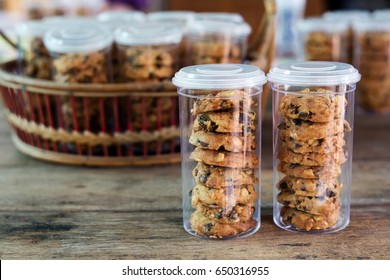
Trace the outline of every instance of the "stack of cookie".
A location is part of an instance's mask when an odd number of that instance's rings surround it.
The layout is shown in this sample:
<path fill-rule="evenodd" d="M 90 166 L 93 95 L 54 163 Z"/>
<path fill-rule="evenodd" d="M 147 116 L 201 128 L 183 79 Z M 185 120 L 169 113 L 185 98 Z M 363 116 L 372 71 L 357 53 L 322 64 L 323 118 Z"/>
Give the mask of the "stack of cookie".
<path fill-rule="evenodd" d="M 305 47 L 304 45 L 305 53 L 305 60 L 324 61 L 346 61 L 346 51 L 342 45 L 342 41 L 346 39 L 340 34 L 334 34 L 321 31 L 314 31 L 307 34 L 305 40 Z"/>
<path fill-rule="evenodd" d="M 340 206 L 339 192 L 343 185 L 337 179 L 341 172 L 341 165 L 347 161 L 343 150 L 344 142 L 344 130 L 351 130 L 344 118 L 346 102 L 344 95 L 335 95 L 323 89 L 306 89 L 302 93 L 290 94 L 284 96 L 280 99 L 279 108 L 282 116 L 282 120 L 278 127 L 279 145 L 277 156 L 280 162 L 278 168 L 285 175 L 277 185 L 279 192 L 277 199 L 279 203 L 283 205 L 281 209 L 281 216 L 284 223 L 306 231 L 330 228 L 338 222 Z"/>
<path fill-rule="evenodd" d="M 360 50 L 357 54 L 356 57 L 359 63 L 359 70 L 361 71 L 362 77 L 359 87 L 360 93 L 359 98 L 360 105 L 364 108 L 371 111 L 381 112 L 390 111 L 390 55 L 389 51 L 390 45 L 390 24 L 387 24 L 388 31 L 374 31 L 361 32 L 358 36 L 358 41 Z"/>
<path fill-rule="evenodd" d="M 256 113 L 252 111 L 255 103 L 247 93 L 237 90 L 229 90 L 209 93 L 205 98 L 195 100 L 192 112 L 195 118 L 192 133 L 189 140 L 196 147 L 189 157 L 198 163 L 193 171 L 196 185 L 191 191 L 192 199 L 192 205 L 195 210 L 190 219 L 191 226 L 197 234 L 211 238 L 224 238 L 238 235 L 256 227 L 257 222 L 253 217 L 258 198 L 257 187 L 258 181 L 256 169 L 258 169 L 259 161 L 256 152 Z"/>

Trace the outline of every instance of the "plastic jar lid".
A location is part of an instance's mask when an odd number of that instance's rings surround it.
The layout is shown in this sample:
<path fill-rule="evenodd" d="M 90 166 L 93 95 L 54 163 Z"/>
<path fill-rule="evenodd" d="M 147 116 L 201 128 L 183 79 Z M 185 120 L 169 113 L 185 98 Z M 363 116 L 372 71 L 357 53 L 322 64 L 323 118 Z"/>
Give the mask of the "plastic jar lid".
<path fill-rule="evenodd" d="M 115 39 L 116 43 L 123 45 L 131 46 L 140 45 L 157 45 L 176 44 L 180 43 L 183 35 L 183 31 L 177 26 L 171 24 L 159 22 L 160 23 L 152 22 L 143 22 L 145 23 L 140 23 L 124 26 L 119 27 L 115 33 Z"/>
<path fill-rule="evenodd" d="M 349 26 L 347 22 L 347 21 L 332 21 L 321 18 L 307 18 L 307 19 L 299 21 L 297 26 L 299 31 L 304 32 L 322 31 L 332 33 L 340 33 L 345 32 L 348 30 Z"/>
<path fill-rule="evenodd" d="M 161 12 L 157 12 L 149 13 L 147 16 L 147 20 L 154 21 L 160 21 L 185 22 L 193 21 L 195 13 L 191 11 L 159 11 Z"/>
<path fill-rule="evenodd" d="M 324 13 L 323 17 L 326 19 L 335 20 L 341 20 L 348 21 L 352 22 L 367 19 L 371 18 L 370 17 L 370 12 L 365 10 L 351 10 L 345 11 L 341 10 L 339 11 L 329 11 L 325 13 Z"/>
<path fill-rule="evenodd" d="M 89 52 L 101 50 L 106 48 L 112 44 L 113 38 L 110 31 L 102 26 L 97 24 L 87 23 L 76 23 L 70 24 L 71 23 L 65 25 L 56 27 L 52 29 L 45 35 L 44 42 L 46 47 L 49 51 L 61 53 L 76 53 Z"/>
<path fill-rule="evenodd" d="M 97 16 L 97 20 L 102 21 L 136 21 L 141 22 L 145 20 L 145 15 L 143 12 L 139 11 L 130 11 L 112 10 L 114 11 L 109 11 L 101 13 Z"/>
<path fill-rule="evenodd" d="M 250 87 L 263 85 L 267 82 L 265 74 L 257 67 L 249 65 L 239 64 L 207 64 L 203 65 L 197 65 L 185 67 L 175 74 L 172 82 L 178 87 L 192 89 L 229 89 Z"/>
<path fill-rule="evenodd" d="M 16 33 L 20 36 L 26 36 L 41 37 L 43 38 L 46 33 L 51 29 L 53 28 L 53 23 L 51 23 L 39 20 L 32 20 L 21 24 L 16 27 Z"/>
<path fill-rule="evenodd" d="M 70 22 L 73 23 L 79 23 L 77 22 L 83 23 L 85 22 L 90 23 L 96 21 L 95 19 L 91 17 L 77 16 L 51 16 L 41 19 L 45 22 L 53 23 L 57 23 L 61 24 Z"/>
<path fill-rule="evenodd" d="M 213 12 L 204 12 L 202 13 L 197 13 L 195 17 L 198 20 L 215 20 L 226 21 L 230 21 L 234 22 L 239 23 L 244 21 L 243 17 L 239 14 L 237 13 L 233 13 Z"/>
<path fill-rule="evenodd" d="M 386 32 L 390 32 L 390 18 L 389 20 L 371 19 L 371 20 L 355 22 L 353 25 L 353 29 L 358 32 L 368 32 L 372 31 L 376 32 L 379 31 Z"/>
<path fill-rule="evenodd" d="M 377 10 L 373 12 L 373 15 L 374 19 L 385 20 L 390 20 L 390 9 L 385 9 L 381 10 Z"/>
<path fill-rule="evenodd" d="M 195 20 L 188 29 L 189 33 L 194 34 L 204 33 L 209 34 L 219 34 L 223 35 L 242 36 L 248 36 L 251 32 L 251 27 L 245 22 L 238 23 L 234 22 L 217 20 Z"/>
<path fill-rule="evenodd" d="M 271 69 L 268 75 L 268 80 L 271 82 L 290 85 L 306 86 L 311 85 L 315 86 L 326 85 L 335 85 L 357 83 L 360 79 L 361 76 L 353 66 L 345 63 L 335 62 L 311 61 L 306 61 L 302 62 L 294 62 L 281 64 Z"/>

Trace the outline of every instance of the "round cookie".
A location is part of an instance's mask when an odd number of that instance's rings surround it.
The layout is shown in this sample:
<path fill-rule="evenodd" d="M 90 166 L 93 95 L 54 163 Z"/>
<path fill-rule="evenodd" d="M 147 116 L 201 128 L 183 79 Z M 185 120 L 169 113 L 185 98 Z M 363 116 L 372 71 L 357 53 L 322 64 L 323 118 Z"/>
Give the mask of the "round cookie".
<path fill-rule="evenodd" d="M 342 148 L 345 144 L 344 133 L 339 134 L 334 136 L 320 139 L 316 139 L 302 140 L 292 138 L 288 136 L 289 132 L 285 130 L 281 130 L 280 133 L 281 149 L 287 148 L 291 150 L 296 153 L 326 153 L 337 152 L 342 151 Z"/>
<path fill-rule="evenodd" d="M 235 110 L 233 111 L 214 112 L 202 113 L 197 115 L 194 121 L 194 131 L 202 130 L 207 132 L 220 133 L 242 133 L 248 131 L 253 131 L 256 129 L 254 122 L 257 114 L 251 111 L 243 113 L 242 111 Z"/>
<path fill-rule="evenodd" d="M 227 90 L 209 94 L 203 98 L 196 99 L 192 110 L 192 114 L 195 115 L 202 113 L 213 111 L 219 111 L 232 109 L 239 110 L 246 110 L 254 105 L 253 99 L 245 91 L 235 90 Z"/>
<path fill-rule="evenodd" d="M 190 222 L 192 228 L 197 234 L 211 238 L 223 238 L 231 236 L 235 236 L 241 233 L 244 233 L 253 228 L 256 227 L 257 222 L 253 219 L 249 219 L 249 220 L 241 222 L 229 223 L 220 223 L 216 220 L 204 215 L 203 213 L 196 211 L 191 215 Z"/>
<path fill-rule="evenodd" d="M 337 223 L 339 216 L 339 208 L 327 215 L 316 215 L 300 211 L 294 208 L 287 207 L 283 207 L 281 211 L 281 216 L 283 221 L 286 225 L 290 225 L 296 228 L 306 230 L 306 231 L 327 229 L 333 226 Z"/>
<path fill-rule="evenodd" d="M 198 162 L 197 166 L 193 169 L 193 175 L 195 179 L 198 184 L 202 184 L 208 187 L 213 188 L 223 188 L 232 186 L 249 185 L 257 184 L 258 180 L 253 169 L 239 169 L 218 167 L 205 164 Z"/>
<path fill-rule="evenodd" d="M 297 94 L 289 94 L 282 97 L 279 105 L 279 109 L 284 116 L 295 119 L 298 119 L 316 122 L 328 122 L 338 118 L 341 118 L 344 114 L 347 101 L 343 95 L 329 95 L 330 91 L 322 89 L 312 90 L 308 89 Z M 323 92 L 323 95 L 319 94 Z"/>
<path fill-rule="evenodd" d="M 347 121 L 343 119 L 336 119 L 332 122 L 324 123 L 314 122 L 297 119 L 286 118 L 279 124 L 278 128 L 286 137 L 290 137 L 294 139 L 305 140 L 317 139 L 321 139 L 334 136 L 342 133 L 345 131 L 352 131 Z"/>
<path fill-rule="evenodd" d="M 346 158 L 343 151 L 339 152 L 329 153 L 324 154 L 316 153 L 307 153 L 303 154 L 294 152 L 287 148 L 281 147 L 278 153 L 278 159 L 284 162 L 293 163 L 297 163 L 302 165 L 311 166 L 322 166 L 336 164 L 342 164 L 346 162 Z"/>
<path fill-rule="evenodd" d="M 229 223 L 242 222 L 250 220 L 253 216 L 255 209 L 254 205 L 250 204 L 239 204 L 235 205 L 232 209 L 218 208 L 213 208 L 205 206 L 200 203 L 196 205 L 196 210 L 211 219 L 218 221 L 218 223 Z"/>
<path fill-rule="evenodd" d="M 327 180 L 309 179 L 298 178 L 291 176 L 286 176 L 277 183 L 277 188 L 282 191 L 290 191 L 294 192 L 297 196 L 323 196 L 332 197 L 338 195 L 338 194 L 342 187 L 342 184 L 339 183 L 336 178 L 331 179 Z"/>
<path fill-rule="evenodd" d="M 278 171 L 290 176 L 310 179 L 321 178 L 321 179 L 328 178 L 335 178 L 341 174 L 341 169 L 339 164 L 336 164 L 324 166 L 306 166 L 295 163 L 280 162 L 278 166 Z"/>
<path fill-rule="evenodd" d="M 252 168 L 258 168 L 259 160 L 255 152 L 251 152 L 237 153 L 222 151 L 217 151 L 199 148 L 200 147 L 196 147 L 190 155 L 190 159 L 210 165 L 223 167 L 238 168 L 245 168 L 243 169 Z"/>
<path fill-rule="evenodd" d="M 281 191 L 277 196 L 277 201 L 285 206 L 288 206 L 292 208 L 309 213 L 319 215 L 326 215 L 334 211 L 340 207 L 340 203 L 337 196 L 330 197 L 324 196 L 297 196 L 294 192 L 290 191 Z"/>
<path fill-rule="evenodd" d="M 223 208 L 227 210 L 232 209 L 235 205 L 239 203 L 244 204 L 253 204 L 257 198 L 257 194 L 255 189 L 253 185 L 245 185 L 238 187 L 230 187 L 222 189 L 223 188 L 217 189 L 211 188 L 198 184 L 192 190 L 192 205 L 195 209 L 199 203 L 209 207 L 214 208 Z"/>
<path fill-rule="evenodd" d="M 251 151 L 255 150 L 256 146 L 255 137 L 253 133 L 248 133 L 245 135 L 233 134 L 223 133 L 225 134 L 217 133 L 207 133 L 203 131 L 193 131 L 190 137 L 189 142 L 195 146 L 213 150 L 226 151 L 236 152 L 247 151 Z"/>

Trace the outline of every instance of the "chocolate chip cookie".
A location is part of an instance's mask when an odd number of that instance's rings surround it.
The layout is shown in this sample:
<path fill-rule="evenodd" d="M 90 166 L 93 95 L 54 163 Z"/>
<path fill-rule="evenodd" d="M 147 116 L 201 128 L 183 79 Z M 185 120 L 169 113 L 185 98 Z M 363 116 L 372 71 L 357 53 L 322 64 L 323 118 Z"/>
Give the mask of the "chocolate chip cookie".
<path fill-rule="evenodd" d="M 196 205 L 196 210 L 206 216 L 217 221 L 220 223 L 230 223 L 243 222 L 252 219 L 253 215 L 255 211 L 255 208 L 253 204 L 243 204 L 239 203 L 230 209 L 223 208 L 207 207 L 200 203 Z"/>
<path fill-rule="evenodd" d="M 238 152 L 245 151 L 252 151 L 256 149 L 255 137 L 253 133 L 248 133 L 243 136 L 239 134 L 227 133 L 209 133 L 202 131 L 193 131 L 190 137 L 189 142 L 195 146 L 209 149 L 213 150 L 224 151 Z"/>
<path fill-rule="evenodd" d="M 325 180 L 311 179 L 307 179 L 290 176 L 286 176 L 278 182 L 277 187 L 280 191 L 289 191 L 293 192 L 298 196 L 321 196 L 332 197 L 337 196 L 342 187 L 342 183 L 341 185 L 336 178 Z"/>
<path fill-rule="evenodd" d="M 330 137 L 318 139 L 299 140 L 288 136 L 290 132 L 283 130 L 280 133 L 281 149 L 289 149 L 296 153 L 302 153 L 300 154 L 309 153 L 325 153 L 338 152 L 342 151 L 345 144 L 344 135 L 343 133 Z"/>
<path fill-rule="evenodd" d="M 244 233 L 251 229 L 255 227 L 257 223 L 257 221 L 253 219 L 250 219 L 246 221 L 242 221 L 231 223 L 222 223 L 218 222 L 218 219 L 213 219 L 199 211 L 195 211 L 191 216 L 190 221 L 191 226 L 196 233 L 202 236 L 205 236 L 211 238 L 216 238 L 218 239 L 232 237 L 237 235 L 241 233 Z"/>
<path fill-rule="evenodd" d="M 339 164 L 335 164 L 323 166 L 306 166 L 295 163 L 280 162 L 278 166 L 278 171 L 290 176 L 309 179 L 313 179 L 317 178 L 321 179 L 334 178 L 341 174 L 341 168 Z"/>
<path fill-rule="evenodd" d="M 252 185 L 258 183 L 258 180 L 255 174 L 254 169 L 242 169 L 228 168 L 213 166 L 205 164 L 198 162 L 197 166 L 193 169 L 193 175 L 195 179 L 198 184 L 202 184 L 210 188 L 224 188 L 233 186 L 248 185 Z"/>
<path fill-rule="evenodd" d="M 244 169 L 253 168 L 258 168 L 259 160 L 255 152 L 236 153 L 232 152 L 210 150 L 197 147 L 190 155 L 190 159 L 210 165 L 223 167 L 238 168 Z"/>

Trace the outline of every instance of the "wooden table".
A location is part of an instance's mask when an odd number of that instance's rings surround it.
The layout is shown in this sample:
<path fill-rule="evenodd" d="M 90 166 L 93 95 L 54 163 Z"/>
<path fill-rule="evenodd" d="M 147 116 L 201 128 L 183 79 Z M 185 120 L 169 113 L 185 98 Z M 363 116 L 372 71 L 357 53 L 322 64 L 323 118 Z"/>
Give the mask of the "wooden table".
<path fill-rule="evenodd" d="M 35 160 L 21 154 L 12 145 L 8 126 L 1 116 L 0 123 L 0 259 L 7 259 L 390 259 L 390 115 L 356 116 L 353 173 L 351 224 L 339 233 L 324 235 L 295 234 L 281 230 L 272 222 L 272 201 L 271 118 L 264 120 L 263 136 L 262 223 L 260 230 L 248 238 L 225 241 L 208 241 L 191 236 L 185 232 L 182 226 L 180 165 L 162 166 L 146 168 L 113 168 L 105 169 L 74 167 L 55 165 Z"/>

